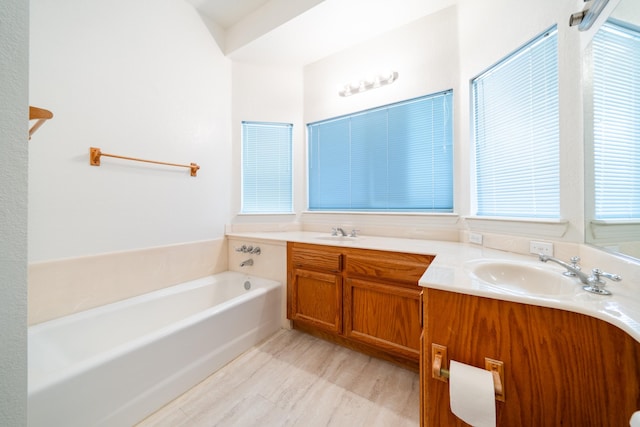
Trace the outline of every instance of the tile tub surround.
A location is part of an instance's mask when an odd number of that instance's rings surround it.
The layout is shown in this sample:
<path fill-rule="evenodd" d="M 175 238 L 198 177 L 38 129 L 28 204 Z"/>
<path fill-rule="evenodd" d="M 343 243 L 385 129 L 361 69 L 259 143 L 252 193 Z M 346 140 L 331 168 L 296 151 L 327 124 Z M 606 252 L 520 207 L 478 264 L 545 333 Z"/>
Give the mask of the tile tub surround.
<path fill-rule="evenodd" d="M 281 330 L 262 344 L 248 351 L 192 389 L 140 423 L 136 427 L 161 427 L 262 426 L 266 427 L 297 426 L 311 427 L 316 426 L 376 426 L 413 427 L 419 425 L 419 377 L 416 373 L 294 330 Z"/>
<path fill-rule="evenodd" d="M 223 238 L 212 240 L 118 252 L 29 264 L 28 270 L 28 323 L 31 325 L 146 293 L 162 288 L 227 270 L 227 240 Z"/>
<path fill-rule="evenodd" d="M 287 282 L 287 270 L 286 255 L 287 247 L 285 241 L 261 240 L 247 240 L 228 237 L 228 270 L 251 274 L 256 276 L 273 280 L 286 284 Z M 290 321 L 286 317 L 286 298 L 282 298 L 281 317 L 281 326 L 286 329 L 291 327 Z M 259 255 L 240 252 L 236 250 L 244 245 L 262 248 Z M 247 259 L 252 259 L 254 264 L 241 267 L 240 264 Z"/>
<path fill-rule="evenodd" d="M 530 263 L 560 272 L 564 271 L 560 266 L 539 263 L 536 255 L 525 253 L 528 248 L 528 241 L 538 239 L 509 237 L 485 239 L 497 246 L 503 243 L 505 248 L 511 248 L 520 252 L 511 252 L 474 244 L 467 243 L 371 236 L 364 234 L 355 239 L 337 241 L 326 239 L 330 232 L 325 233 L 302 231 L 286 231 L 282 232 L 263 232 L 227 233 L 235 238 L 289 241 L 335 246 L 417 253 L 435 255 L 435 258 L 419 282 L 420 286 L 479 296 L 572 311 L 600 319 L 615 325 L 640 342 L 640 266 L 632 261 L 596 250 L 589 246 L 554 241 L 555 256 L 566 261 L 573 255 L 579 255 L 582 259 L 581 264 L 586 272 L 595 267 L 622 276 L 623 281 L 607 285 L 614 295 L 608 296 L 594 295 L 582 290 L 581 286 L 576 279 L 576 291 L 572 294 L 555 297 L 544 297 L 506 292 L 496 288 L 488 287 L 472 279 L 466 266 L 467 261 L 482 259 L 509 260 Z"/>

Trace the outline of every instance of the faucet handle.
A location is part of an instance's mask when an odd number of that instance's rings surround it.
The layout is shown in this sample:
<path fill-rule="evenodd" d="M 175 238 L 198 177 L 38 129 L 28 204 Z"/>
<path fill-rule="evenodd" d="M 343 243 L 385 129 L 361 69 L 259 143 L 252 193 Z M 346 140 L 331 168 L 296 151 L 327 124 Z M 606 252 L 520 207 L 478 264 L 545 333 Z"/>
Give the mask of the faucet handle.
<path fill-rule="evenodd" d="M 601 295 L 609 295 L 612 293 L 606 289 L 605 290 L 606 282 L 601 278 L 603 277 L 617 282 L 622 280 L 621 276 L 605 272 L 597 268 L 593 268 L 592 275 L 588 278 L 589 284 L 583 287 L 584 290 Z"/>
<path fill-rule="evenodd" d="M 332 230 L 331 235 L 333 236 L 337 236 L 338 234 L 337 227 L 332 227 Z"/>
<path fill-rule="evenodd" d="M 350 235 L 350 237 L 357 237 L 358 235 L 357 233 L 361 230 L 356 229 L 352 229 Z"/>
<path fill-rule="evenodd" d="M 582 259 L 578 256 L 574 256 L 570 258 L 571 267 L 576 271 L 569 270 L 563 272 L 563 275 L 570 277 L 574 277 L 578 275 L 574 272 L 582 270 L 578 262 Z"/>
<path fill-rule="evenodd" d="M 604 272 L 597 268 L 592 269 L 592 273 L 595 279 L 600 283 L 604 283 L 604 281 L 602 281 L 601 277 L 604 277 L 610 280 L 618 282 L 622 280 L 621 276 L 615 274 Z"/>

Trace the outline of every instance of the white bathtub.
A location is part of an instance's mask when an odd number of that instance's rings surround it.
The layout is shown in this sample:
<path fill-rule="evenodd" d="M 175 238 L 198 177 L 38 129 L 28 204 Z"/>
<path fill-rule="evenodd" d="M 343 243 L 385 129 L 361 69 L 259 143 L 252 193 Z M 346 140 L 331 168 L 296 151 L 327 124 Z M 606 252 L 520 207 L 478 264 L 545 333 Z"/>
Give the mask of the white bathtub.
<path fill-rule="evenodd" d="M 281 318 L 281 283 L 233 272 L 224 272 L 33 326 L 28 330 L 28 425 L 33 427 L 44 426 L 131 426 L 178 396 L 245 351 L 279 329 Z M 244 290 L 249 283 L 251 290 Z"/>

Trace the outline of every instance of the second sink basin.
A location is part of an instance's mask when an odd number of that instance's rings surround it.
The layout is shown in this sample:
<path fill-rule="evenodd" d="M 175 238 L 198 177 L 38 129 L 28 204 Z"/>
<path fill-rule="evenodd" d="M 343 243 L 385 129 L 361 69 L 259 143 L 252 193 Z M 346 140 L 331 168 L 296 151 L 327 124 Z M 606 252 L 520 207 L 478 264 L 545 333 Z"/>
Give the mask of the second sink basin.
<path fill-rule="evenodd" d="M 551 296 L 565 295 L 573 293 L 580 288 L 580 283 L 577 279 L 564 276 L 560 270 L 552 269 L 545 265 L 537 265 L 524 262 L 496 260 L 478 260 L 469 262 L 467 266 L 470 275 L 476 279 L 498 288 L 520 294 Z"/>
<path fill-rule="evenodd" d="M 328 236 L 322 236 L 316 237 L 317 239 L 330 241 L 339 242 L 352 242 L 356 241 L 361 240 L 361 237 L 357 236 L 358 237 L 348 236 L 343 236 L 339 235 L 335 236 L 331 235 L 326 235 Z"/>

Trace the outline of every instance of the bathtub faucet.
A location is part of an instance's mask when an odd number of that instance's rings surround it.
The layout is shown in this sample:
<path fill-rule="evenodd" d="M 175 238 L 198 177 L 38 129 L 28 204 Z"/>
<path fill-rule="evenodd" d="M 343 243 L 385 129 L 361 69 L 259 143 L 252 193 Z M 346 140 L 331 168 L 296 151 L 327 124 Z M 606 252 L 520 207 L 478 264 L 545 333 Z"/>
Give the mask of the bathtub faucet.
<path fill-rule="evenodd" d="M 240 263 L 240 267 L 248 266 L 252 266 L 253 264 L 253 259 L 250 258 Z"/>

